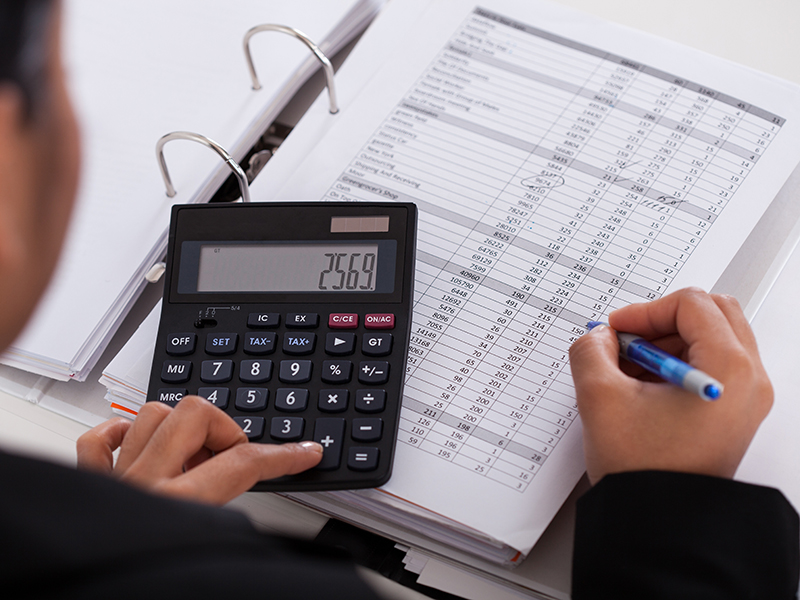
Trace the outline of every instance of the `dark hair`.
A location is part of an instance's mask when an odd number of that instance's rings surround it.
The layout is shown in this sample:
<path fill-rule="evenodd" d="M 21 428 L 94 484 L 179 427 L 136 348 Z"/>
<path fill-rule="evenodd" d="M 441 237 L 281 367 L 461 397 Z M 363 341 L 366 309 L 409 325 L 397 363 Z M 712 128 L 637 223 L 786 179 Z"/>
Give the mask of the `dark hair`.
<path fill-rule="evenodd" d="M 0 0 L 0 82 L 10 81 L 19 86 L 25 99 L 27 114 L 31 113 L 40 97 L 45 84 L 46 48 L 46 37 L 47 21 L 53 0 Z"/>

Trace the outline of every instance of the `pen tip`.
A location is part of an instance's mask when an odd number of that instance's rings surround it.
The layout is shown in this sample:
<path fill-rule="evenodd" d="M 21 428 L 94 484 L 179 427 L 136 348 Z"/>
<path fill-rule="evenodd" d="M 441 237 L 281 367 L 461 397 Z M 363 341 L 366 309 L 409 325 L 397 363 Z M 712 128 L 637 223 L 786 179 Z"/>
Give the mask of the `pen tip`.
<path fill-rule="evenodd" d="M 604 322 L 598 321 L 590 321 L 587 323 L 587 327 L 590 331 L 596 327 L 601 326 L 608 326 L 608 324 Z"/>
<path fill-rule="evenodd" d="M 721 389 L 717 386 L 712 384 L 708 384 L 703 390 L 704 394 L 708 400 L 715 400 L 719 398 L 721 394 Z"/>

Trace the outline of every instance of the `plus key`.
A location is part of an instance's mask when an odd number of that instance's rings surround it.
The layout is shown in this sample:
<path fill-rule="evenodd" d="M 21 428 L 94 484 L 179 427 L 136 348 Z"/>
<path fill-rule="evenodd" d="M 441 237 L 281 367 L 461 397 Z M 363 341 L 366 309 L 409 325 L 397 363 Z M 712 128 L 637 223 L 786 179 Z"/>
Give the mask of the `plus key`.
<path fill-rule="evenodd" d="M 345 432 L 345 420 L 341 418 L 318 418 L 315 424 L 313 440 L 319 443 L 323 446 L 323 458 L 315 469 L 322 470 L 333 470 L 340 466 L 342 451 L 342 444 Z"/>

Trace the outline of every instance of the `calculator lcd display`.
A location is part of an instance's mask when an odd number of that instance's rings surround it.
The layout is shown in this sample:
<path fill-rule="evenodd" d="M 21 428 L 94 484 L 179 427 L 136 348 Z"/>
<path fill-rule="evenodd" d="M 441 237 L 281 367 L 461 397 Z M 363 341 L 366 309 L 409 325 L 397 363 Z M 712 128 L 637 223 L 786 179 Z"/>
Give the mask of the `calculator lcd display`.
<path fill-rule="evenodd" d="M 315 243 L 283 243 L 263 242 L 259 243 L 203 243 L 199 245 L 199 255 L 196 291 L 202 293 L 235 292 L 375 292 L 382 261 L 379 255 L 379 242 Z"/>

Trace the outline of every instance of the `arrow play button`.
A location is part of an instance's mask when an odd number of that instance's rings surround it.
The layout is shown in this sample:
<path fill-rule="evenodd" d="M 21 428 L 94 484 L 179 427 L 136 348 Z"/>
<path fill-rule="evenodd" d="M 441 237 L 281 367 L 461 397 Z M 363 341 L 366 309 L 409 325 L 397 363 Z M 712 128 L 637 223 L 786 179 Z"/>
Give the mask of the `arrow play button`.
<path fill-rule="evenodd" d="M 343 333 L 328 333 L 326 336 L 325 350 L 327 354 L 343 356 L 351 354 L 354 352 L 356 341 L 356 333 L 345 332 Z"/>

